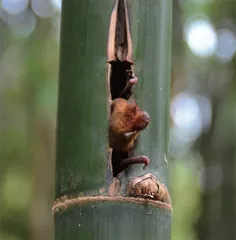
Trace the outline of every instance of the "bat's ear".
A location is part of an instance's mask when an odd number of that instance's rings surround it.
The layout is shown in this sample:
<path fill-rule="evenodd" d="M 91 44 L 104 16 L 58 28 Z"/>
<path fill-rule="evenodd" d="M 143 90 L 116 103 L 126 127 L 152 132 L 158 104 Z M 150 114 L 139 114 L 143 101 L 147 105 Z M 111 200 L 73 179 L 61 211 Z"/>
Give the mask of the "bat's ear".
<path fill-rule="evenodd" d="M 132 96 L 130 97 L 129 97 L 128 101 L 127 99 L 128 104 L 132 105 L 136 105 L 136 103 L 133 96 Z"/>
<path fill-rule="evenodd" d="M 111 115 L 114 110 L 116 106 L 120 100 L 118 99 L 114 99 L 116 100 L 113 100 L 110 106 L 110 107 Z"/>
<path fill-rule="evenodd" d="M 113 113 L 115 106 L 116 103 L 113 101 L 110 106 L 111 115 Z"/>
<path fill-rule="evenodd" d="M 112 103 L 110 107 L 111 115 L 112 113 L 116 107 L 119 107 L 120 111 L 123 109 L 124 111 L 126 104 L 127 106 L 127 101 L 125 99 L 121 98 L 116 98 L 116 99 L 112 101 Z"/>

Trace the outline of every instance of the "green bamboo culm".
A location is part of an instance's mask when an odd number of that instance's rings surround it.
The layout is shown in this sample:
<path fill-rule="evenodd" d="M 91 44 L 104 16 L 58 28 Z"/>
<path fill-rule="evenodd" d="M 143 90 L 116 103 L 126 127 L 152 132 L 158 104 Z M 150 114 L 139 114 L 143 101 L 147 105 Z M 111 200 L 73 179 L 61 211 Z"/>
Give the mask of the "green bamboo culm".
<path fill-rule="evenodd" d="M 148 112 L 151 118 L 151 123 L 147 129 L 141 133 L 135 151 L 135 155 L 145 154 L 149 157 L 151 162 L 147 172 L 151 172 L 158 177 L 158 179 L 166 183 L 168 181 L 166 168 L 168 159 L 168 149 L 167 149 L 169 133 L 169 109 L 170 87 L 171 52 L 172 0 L 150 0 L 145 3 L 135 4 L 133 0 L 131 24 L 132 26 L 133 45 L 134 59 L 135 59 L 134 66 L 135 72 L 139 79 L 139 81 L 134 92 L 135 98 L 141 108 Z M 130 176 L 143 174 L 142 166 L 135 165 L 130 172 Z"/>
<path fill-rule="evenodd" d="M 64 0 L 62 7 L 61 34 L 60 57 L 59 88 L 58 117 L 57 123 L 57 149 L 56 172 L 56 197 L 58 198 L 64 194 L 73 193 L 83 193 L 91 189 L 95 189 L 105 181 L 105 173 L 108 142 L 107 144 L 107 137 L 108 120 L 107 107 L 106 74 L 106 47 L 110 15 L 113 5 L 109 0 L 102 1 L 72 0 L 68 1 Z"/>
<path fill-rule="evenodd" d="M 106 52 L 110 19 L 111 13 L 116 1 L 106 0 L 63 0 L 62 7 L 60 58 L 59 91 L 57 130 L 56 186 L 56 199 L 66 196 L 94 196 L 87 199 L 83 197 L 84 201 L 76 201 L 72 199 L 62 202 L 59 210 L 54 211 L 55 227 L 55 240 L 79 239 L 122 240 L 132 239 L 139 240 L 151 239 L 170 240 L 171 222 L 171 211 L 164 208 L 159 208 L 150 204 L 144 204 L 113 198 L 109 199 L 93 197 L 102 194 L 106 185 L 106 180 L 108 145 L 108 136 L 107 71 L 107 57 Z M 168 129 L 168 109 L 170 66 L 170 45 L 171 9 L 172 0 L 158 0 L 136 1 L 128 1 L 130 11 L 134 58 L 134 65 L 139 81 L 139 86 L 135 89 L 140 106 L 151 115 L 152 122 L 148 131 L 140 140 L 137 150 L 143 152 L 155 163 L 159 163 L 166 153 Z M 165 164 L 161 164 L 158 169 L 163 168 Z M 152 51 L 149 45 L 154 46 Z M 162 87 L 162 92 L 157 90 Z M 157 132 L 151 135 L 151 131 Z M 155 87 L 151 88 L 152 83 Z"/>

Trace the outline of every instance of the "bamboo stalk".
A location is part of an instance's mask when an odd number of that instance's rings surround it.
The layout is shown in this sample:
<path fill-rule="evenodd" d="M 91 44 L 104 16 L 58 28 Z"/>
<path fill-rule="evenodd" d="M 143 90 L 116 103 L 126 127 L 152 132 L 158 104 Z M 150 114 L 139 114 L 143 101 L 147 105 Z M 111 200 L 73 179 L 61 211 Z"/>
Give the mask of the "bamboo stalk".
<path fill-rule="evenodd" d="M 110 18 L 115 2 L 107 0 L 100 1 L 94 0 L 89 1 L 63 0 L 62 10 L 61 44 L 57 133 L 56 186 L 56 200 L 53 209 L 55 220 L 55 239 L 100 239 L 104 240 L 113 239 L 161 239 L 166 240 L 170 239 L 171 217 L 171 206 L 167 203 L 141 198 L 120 196 L 110 197 L 107 192 L 107 177 L 112 177 L 110 172 L 108 158 L 108 112 L 107 76 L 107 59 L 106 52 Z M 152 159 L 154 166 L 157 162 L 163 163 L 166 155 L 168 128 L 168 108 L 169 88 L 170 52 L 171 1 L 160 1 L 148 0 L 145 4 L 141 2 L 129 4 L 129 13 L 132 17 L 130 29 L 138 29 L 132 36 L 135 46 L 134 65 L 140 77 L 139 88 L 137 86 L 137 98 L 144 109 L 151 113 L 153 127 L 140 139 L 137 152 L 144 148 L 146 154 Z M 152 41 L 151 45 L 143 35 L 146 31 L 151 37 Z M 153 84 L 152 96 L 150 99 L 150 89 Z M 142 62 L 144 69 L 138 68 Z M 144 75 L 146 86 L 142 80 Z M 136 27 L 139 19 L 140 25 Z M 156 14 L 152 10 L 156 8 Z M 148 58 L 153 58 L 153 62 Z"/>

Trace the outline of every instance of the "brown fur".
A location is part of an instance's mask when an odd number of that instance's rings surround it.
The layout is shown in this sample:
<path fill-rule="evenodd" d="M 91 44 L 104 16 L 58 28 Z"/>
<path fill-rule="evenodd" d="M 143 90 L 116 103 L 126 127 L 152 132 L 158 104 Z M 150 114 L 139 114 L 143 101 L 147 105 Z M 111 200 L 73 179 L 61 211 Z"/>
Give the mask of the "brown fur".
<path fill-rule="evenodd" d="M 109 131 L 109 139 L 110 145 L 113 149 L 117 151 L 128 152 L 134 145 L 135 140 L 139 134 L 139 132 L 147 127 L 150 121 L 148 114 L 141 110 L 135 102 L 130 103 L 126 100 L 121 98 L 116 98 L 113 102 L 111 106 L 111 113 Z M 125 133 L 129 133 L 132 132 L 131 136 L 125 136 Z"/>

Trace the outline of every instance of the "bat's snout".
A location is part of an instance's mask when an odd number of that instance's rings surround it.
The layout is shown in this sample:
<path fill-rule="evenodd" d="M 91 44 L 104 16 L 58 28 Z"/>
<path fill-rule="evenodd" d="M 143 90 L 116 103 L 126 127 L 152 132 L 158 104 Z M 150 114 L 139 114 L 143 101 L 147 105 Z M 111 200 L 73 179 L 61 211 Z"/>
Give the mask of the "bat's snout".
<path fill-rule="evenodd" d="M 144 111 L 143 110 L 143 115 L 144 117 L 143 118 L 144 122 L 148 125 L 150 122 L 150 117 L 148 113 Z"/>
<path fill-rule="evenodd" d="M 149 114 L 147 112 L 143 111 L 142 114 L 141 113 L 136 121 L 136 128 L 139 132 L 140 131 L 146 128 L 149 124 L 151 119 L 150 118 Z"/>

